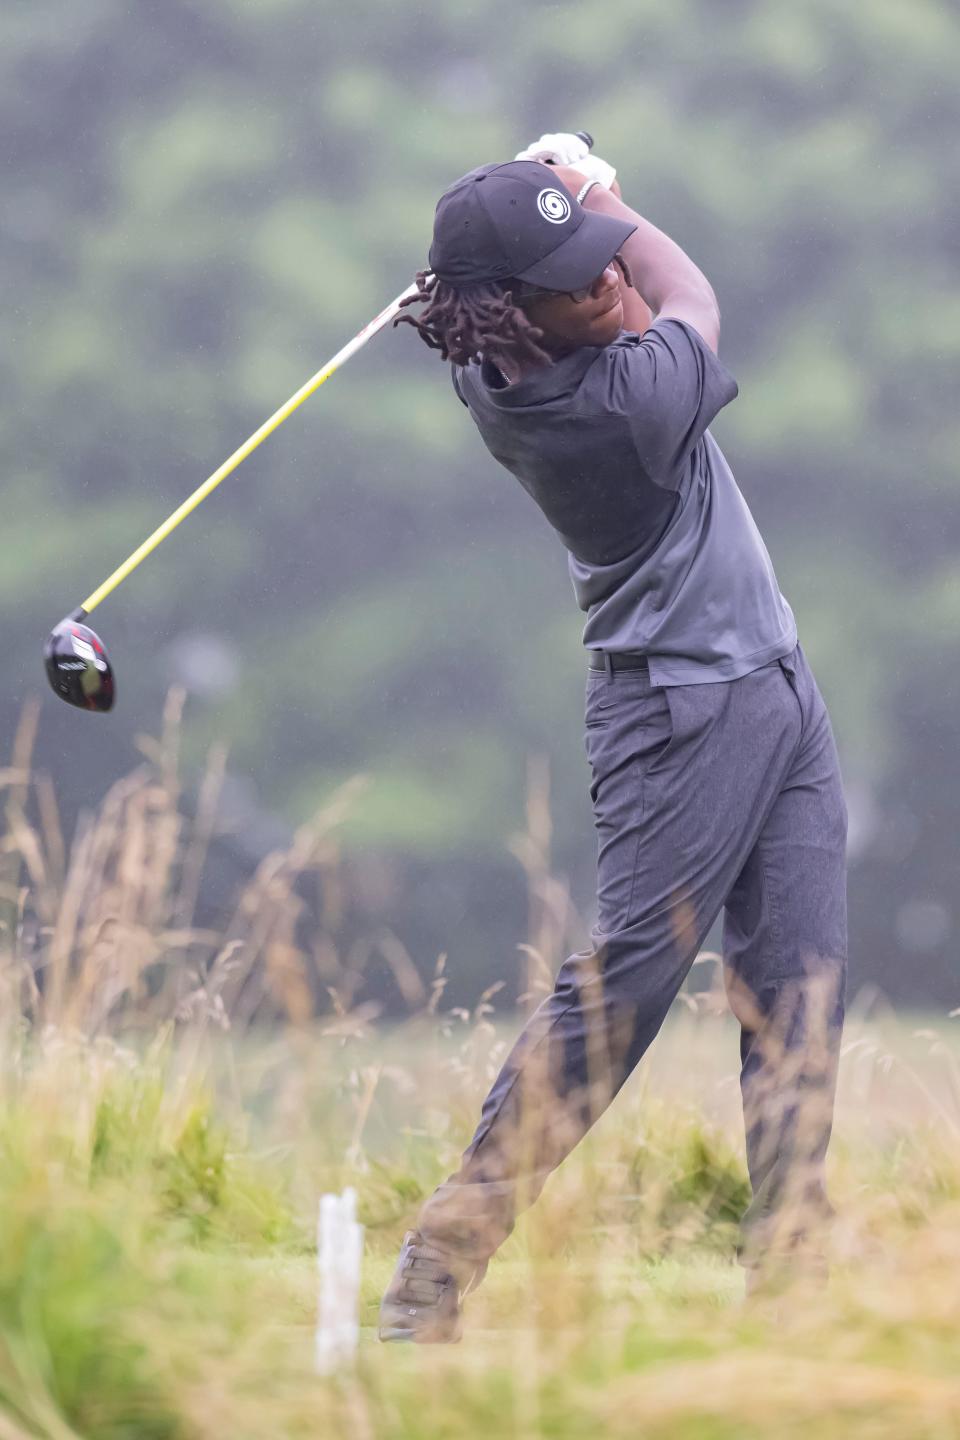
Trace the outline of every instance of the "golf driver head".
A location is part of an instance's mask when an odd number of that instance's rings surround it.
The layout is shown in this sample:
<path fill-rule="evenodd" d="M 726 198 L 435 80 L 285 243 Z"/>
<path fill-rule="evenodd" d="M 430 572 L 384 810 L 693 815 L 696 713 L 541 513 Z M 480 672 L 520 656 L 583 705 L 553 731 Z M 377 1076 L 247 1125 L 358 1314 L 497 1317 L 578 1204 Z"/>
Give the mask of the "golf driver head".
<path fill-rule="evenodd" d="M 68 703 L 82 709 L 105 712 L 111 710 L 115 696 L 115 685 L 113 671 L 103 643 L 93 630 L 79 621 L 87 612 L 79 611 L 61 621 L 50 634 L 44 649 L 45 666 L 51 686 L 56 694 Z"/>

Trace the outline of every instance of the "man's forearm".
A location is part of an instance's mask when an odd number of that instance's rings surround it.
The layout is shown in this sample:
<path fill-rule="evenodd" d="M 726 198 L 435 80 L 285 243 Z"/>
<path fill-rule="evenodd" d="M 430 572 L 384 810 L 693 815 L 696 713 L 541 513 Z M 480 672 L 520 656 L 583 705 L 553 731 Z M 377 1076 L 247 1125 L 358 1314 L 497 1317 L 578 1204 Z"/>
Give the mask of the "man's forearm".
<path fill-rule="evenodd" d="M 620 293 L 623 310 L 623 329 L 643 335 L 653 322 L 652 312 L 640 293 L 621 276 L 620 283 Z M 612 194 L 618 199 L 622 199 L 622 193 L 618 182 L 615 177 L 609 188 Z"/>
<path fill-rule="evenodd" d="M 620 282 L 620 292 L 623 309 L 623 329 L 643 335 L 653 322 L 653 315 L 650 308 L 637 289 L 627 283 L 621 275 Z"/>

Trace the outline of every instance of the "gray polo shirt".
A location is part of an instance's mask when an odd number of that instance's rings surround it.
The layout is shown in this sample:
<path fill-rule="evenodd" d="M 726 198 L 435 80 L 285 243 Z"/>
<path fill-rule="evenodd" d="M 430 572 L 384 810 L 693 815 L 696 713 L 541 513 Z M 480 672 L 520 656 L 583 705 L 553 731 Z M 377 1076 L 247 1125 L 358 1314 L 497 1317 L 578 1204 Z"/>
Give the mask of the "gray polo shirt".
<path fill-rule="evenodd" d="M 569 566 L 577 601 L 588 617 L 582 638 L 588 649 L 646 652 L 653 684 L 674 685 L 732 680 L 792 651 L 798 642 L 793 614 L 780 592 L 768 553 L 724 456 L 706 426 L 739 393 L 736 381 L 689 323 L 669 318 L 656 321 L 642 336 L 625 331 L 608 347 L 582 347 L 509 385 L 492 363 L 453 368 L 453 386 L 468 408 L 490 453 L 518 479 L 547 517 L 569 552 Z"/>

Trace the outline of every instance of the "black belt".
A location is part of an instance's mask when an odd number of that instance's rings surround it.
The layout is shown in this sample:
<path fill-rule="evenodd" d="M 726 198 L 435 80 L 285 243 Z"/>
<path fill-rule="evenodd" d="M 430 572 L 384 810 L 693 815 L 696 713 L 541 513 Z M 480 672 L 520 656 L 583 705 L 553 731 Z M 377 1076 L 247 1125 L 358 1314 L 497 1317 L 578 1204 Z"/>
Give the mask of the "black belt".
<path fill-rule="evenodd" d="M 645 670 L 649 669 L 647 656 L 638 652 L 616 652 L 588 651 L 589 659 L 589 669 L 594 670 Z"/>

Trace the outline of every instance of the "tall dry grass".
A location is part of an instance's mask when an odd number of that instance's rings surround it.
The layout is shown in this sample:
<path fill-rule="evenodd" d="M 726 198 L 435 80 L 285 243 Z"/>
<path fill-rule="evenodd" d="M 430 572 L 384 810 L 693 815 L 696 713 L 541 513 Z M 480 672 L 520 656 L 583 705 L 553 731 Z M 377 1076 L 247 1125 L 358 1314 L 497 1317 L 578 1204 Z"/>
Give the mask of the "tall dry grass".
<path fill-rule="evenodd" d="M 370 1326 L 401 1235 L 434 1185 L 454 1167 L 516 1026 L 488 992 L 470 1009 L 446 1008 L 444 958 L 419 970 L 393 936 L 338 947 L 338 821 L 361 791 L 352 784 L 255 873 L 215 931 L 195 924 L 206 854 L 215 836 L 225 757 L 213 752 L 192 817 L 187 815 L 177 759 L 181 696 L 171 695 L 159 739 L 142 742 L 143 764 L 66 840 L 50 782 L 30 765 L 36 713 L 27 711 L 4 771 L 0 892 L 0 1440 L 23 1437 L 414 1436 L 877 1437 L 960 1435 L 957 1335 L 960 1324 L 960 1073 L 954 1018 L 912 1023 L 853 1008 L 842 1067 L 831 1177 L 836 1204 L 832 1289 L 745 1306 L 734 1251 L 737 1221 L 748 1196 L 736 1079 L 736 1034 L 724 1012 L 721 984 L 690 995 L 626 1090 L 550 1182 L 469 1303 L 467 1343 L 451 1351 L 386 1349 L 365 1340 L 356 1369 L 327 1384 L 310 1373 L 314 1293 L 312 1213 L 320 1189 L 356 1184 L 368 1233 L 362 1319 Z M 530 927 L 518 955 L 532 1005 L 579 928 L 563 884 L 552 874 L 547 775 L 532 767 L 526 830 L 512 846 L 529 879 Z M 404 1026 L 386 1026 L 354 997 L 374 950 L 388 962 L 413 1013 Z M 326 898 L 320 923 L 307 923 L 305 887 Z"/>

